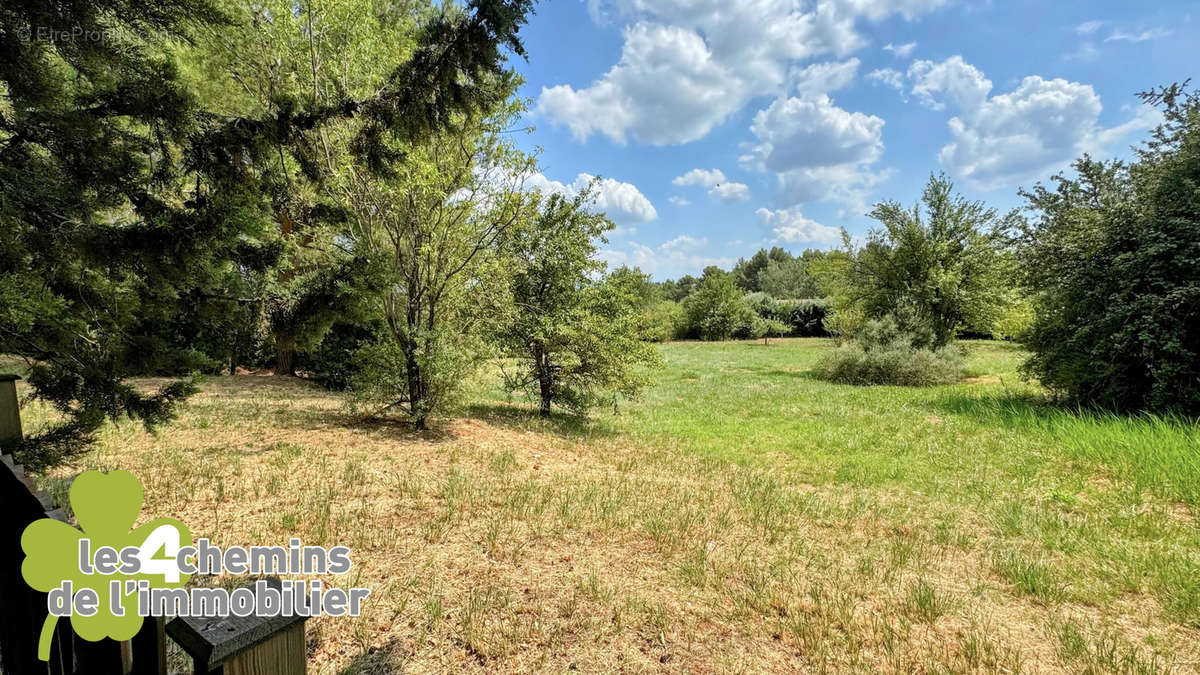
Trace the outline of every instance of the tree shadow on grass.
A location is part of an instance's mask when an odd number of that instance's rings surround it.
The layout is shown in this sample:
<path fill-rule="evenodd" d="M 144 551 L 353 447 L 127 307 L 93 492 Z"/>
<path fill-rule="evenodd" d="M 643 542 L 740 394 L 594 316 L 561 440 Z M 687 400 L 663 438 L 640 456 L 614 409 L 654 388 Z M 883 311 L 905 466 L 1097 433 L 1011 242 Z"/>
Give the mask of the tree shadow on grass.
<path fill-rule="evenodd" d="M 564 438 L 605 437 L 617 434 L 609 425 L 597 419 L 555 411 L 548 416 L 541 416 L 539 411 L 531 406 L 518 404 L 491 403 L 470 405 L 466 410 L 469 417 L 480 420 L 492 425 L 514 430 L 548 432 Z"/>
<path fill-rule="evenodd" d="M 815 375 L 811 368 L 775 368 L 773 369 L 759 371 L 759 374 L 771 377 L 784 377 L 814 381 L 824 381 Z"/>
<path fill-rule="evenodd" d="M 362 649 L 353 657 L 348 665 L 340 672 L 345 675 L 383 675 L 404 671 L 406 663 L 410 657 L 410 650 L 404 646 L 397 637 L 391 636 L 379 646 L 370 646 Z"/>
<path fill-rule="evenodd" d="M 1032 392 L 1016 392 L 1010 391 L 975 394 L 959 391 L 949 391 L 934 398 L 928 403 L 939 412 L 969 417 L 978 421 L 1009 426 L 1022 426 L 1034 422 L 1045 422 L 1073 415 L 1075 411 L 1056 405 L 1046 397 Z"/>

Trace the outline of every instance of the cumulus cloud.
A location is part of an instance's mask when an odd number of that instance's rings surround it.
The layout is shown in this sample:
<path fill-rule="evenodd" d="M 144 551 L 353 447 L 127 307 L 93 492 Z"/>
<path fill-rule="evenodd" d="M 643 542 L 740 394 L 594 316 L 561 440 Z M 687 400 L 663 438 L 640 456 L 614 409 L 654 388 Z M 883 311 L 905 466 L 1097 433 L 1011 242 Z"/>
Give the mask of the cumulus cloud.
<path fill-rule="evenodd" d="M 738 160 L 746 169 L 775 173 L 780 190 L 778 201 L 789 205 L 818 200 L 838 201 L 858 207 L 864 201 L 867 190 L 886 176 L 885 172 L 874 171 L 871 167 L 882 155 L 884 147 L 882 137 L 883 120 L 876 116 L 847 111 L 835 105 L 827 95 L 779 98 L 755 116 L 750 129 L 757 141 L 746 144 L 747 152 Z"/>
<path fill-rule="evenodd" d="M 676 206 L 682 207 L 687 206 L 691 204 L 691 202 L 685 198 L 678 196 L 672 196 L 668 198 L 668 202 Z"/>
<path fill-rule="evenodd" d="M 734 203 L 749 200 L 751 195 L 748 187 L 746 184 L 735 182 L 727 182 L 715 186 L 709 190 L 709 196 L 724 203 Z"/>
<path fill-rule="evenodd" d="M 803 74 L 795 74 L 796 64 L 826 54 L 845 56 L 868 43 L 858 32 L 859 21 L 878 21 L 895 14 L 910 19 L 944 4 L 946 0 L 899 0 L 883 3 L 872 0 L 818 0 L 803 4 L 788 0 L 593 0 L 588 4 L 594 19 L 603 22 L 623 21 L 624 43 L 619 61 L 587 87 L 577 88 L 566 84 L 543 88 L 536 105 L 537 113 L 568 129 L 580 142 L 598 134 L 622 144 L 629 140 L 658 145 L 687 143 L 701 138 L 753 98 L 782 91 L 792 76 L 808 93 L 819 85 L 804 85 Z M 846 70 L 811 71 L 813 77 L 844 78 Z M 857 61 L 839 64 L 853 73 Z"/>
<path fill-rule="evenodd" d="M 860 62 L 856 57 L 839 63 L 835 61 L 812 64 L 796 71 L 793 76 L 793 89 L 797 95 L 806 96 L 825 94 L 848 87 L 854 81 Z"/>
<path fill-rule="evenodd" d="M 621 224 L 650 222 L 657 219 L 657 211 L 651 202 L 633 184 L 619 181 L 611 178 L 602 178 L 595 184 L 593 208 L 604 213 L 614 222 Z M 527 189 L 573 196 L 578 194 L 596 179 L 591 174 L 581 173 L 569 184 L 551 180 L 540 173 L 533 173 L 525 178 L 524 185 Z"/>
<path fill-rule="evenodd" d="M 567 84 L 544 88 L 537 103 L 538 112 L 567 127 L 580 142 L 598 132 L 623 145 L 631 131 L 637 140 L 654 144 L 684 143 L 701 138 L 716 124 L 738 108 L 744 95 L 742 83 L 714 58 L 704 40 L 694 32 L 675 26 L 640 23 L 625 29 L 625 42 L 620 62 L 591 87 L 576 90 Z"/>
<path fill-rule="evenodd" d="M 871 80 L 894 89 L 900 93 L 902 99 L 907 101 L 906 90 L 907 87 L 904 74 L 896 70 L 889 68 L 884 68 L 875 70 L 867 74 L 867 79 Z"/>
<path fill-rule="evenodd" d="M 884 120 L 877 116 L 848 111 L 836 105 L 827 92 L 844 86 L 852 80 L 859 64 L 857 58 L 845 62 L 815 64 L 801 71 L 795 87 L 796 95 L 778 97 L 754 116 L 750 129 L 754 140 L 743 144 L 744 152 L 738 162 L 744 169 L 775 174 L 779 189 L 776 201 L 784 205 L 793 205 L 815 200 L 838 201 L 858 207 L 865 199 L 867 190 L 887 174 L 871 168 L 882 156 L 884 148 L 882 137 Z"/>
<path fill-rule="evenodd" d="M 644 272 L 660 278 L 676 278 L 685 274 L 698 274 L 705 266 L 714 265 L 728 268 L 735 262 L 732 257 L 707 255 L 705 251 L 709 244 L 707 239 L 682 235 L 654 247 L 635 242 L 627 242 L 623 247 L 602 249 L 598 256 L 612 267 L 624 265 L 640 268 Z"/>
<path fill-rule="evenodd" d="M 999 188 L 1043 176 L 1062 167 L 1084 152 L 1102 152 L 1106 146 L 1133 131 L 1152 127 L 1156 117 L 1146 108 L 1126 123 L 1107 129 L 1098 124 L 1102 107 L 1100 97 L 1091 86 L 1059 78 L 1046 79 L 1036 75 L 1027 76 L 1012 92 L 991 96 L 993 84 L 975 67 L 954 56 L 940 63 L 917 61 L 908 70 L 913 95 L 930 108 L 942 110 L 952 103 L 959 113 L 948 121 L 951 139 L 938 154 L 942 164 L 954 174 L 984 188 Z"/>
<path fill-rule="evenodd" d="M 884 120 L 876 116 L 847 111 L 836 106 L 827 95 L 778 99 L 755 115 L 751 130 L 758 142 L 739 160 L 746 166 L 779 172 L 797 169 L 870 162 L 878 158 L 883 149 L 882 134 Z"/>
<path fill-rule="evenodd" d="M 917 46 L 917 42 L 911 42 L 903 44 L 897 45 L 890 43 L 883 47 L 884 51 L 892 52 L 895 57 L 899 59 L 906 59 L 914 52 Z"/>
<path fill-rule="evenodd" d="M 747 200 L 751 197 L 748 186 L 742 183 L 727 181 L 724 173 L 719 169 L 706 170 L 697 168 L 673 179 L 672 184 L 679 186 L 701 186 L 710 188 L 708 192 L 709 196 L 724 203 L 733 203 Z"/>
<path fill-rule="evenodd" d="M 993 85 L 980 70 L 965 62 L 962 57 L 956 55 L 936 64 L 931 61 L 922 60 L 914 61 L 908 69 L 908 76 L 913 82 L 911 93 L 924 105 L 935 110 L 944 110 L 948 99 L 963 109 L 974 109 L 984 102 Z"/>
<path fill-rule="evenodd" d="M 718 169 L 707 170 L 697 168 L 691 170 L 684 174 L 673 179 L 672 184 L 679 186 L 699 185 L 707 187 L 713 186 L 726 180 L 724 173 Z"/>
<path fill-rule="evenodd" d="M 825 225 L 805 217 L 798 208 L 774 210 L 759 208 L 756 213 L 760 220 L 770 231 L 775 241 L 782 243 L 795 244 L 830 243 L 838 241 L 841 236 L 841 229 Z"/>
<path fill-rule="evenodd" d="M 816 201 L 838 202 L 847 206 L 841 213 L 865 213 L 868 209 L 867 200 L 873 187 L 892 176 L 891 169 L 874 169 L 868 165 L 843 164 L 834 166 L 799 169 L 778 174 L 778 182 L 780 190 L 779 201 L 788 204 L 800 204 Z"/>

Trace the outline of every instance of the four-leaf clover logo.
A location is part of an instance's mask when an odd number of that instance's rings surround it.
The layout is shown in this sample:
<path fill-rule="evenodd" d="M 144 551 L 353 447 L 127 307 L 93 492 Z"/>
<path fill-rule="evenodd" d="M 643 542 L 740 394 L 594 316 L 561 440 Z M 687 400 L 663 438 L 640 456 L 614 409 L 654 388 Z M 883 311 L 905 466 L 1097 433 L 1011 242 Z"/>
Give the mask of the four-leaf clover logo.
<path fill-rule="evenodd" d="M 180 573 L 175 558 L 181 546 L 191 545 L 191 530 L 173 518 L 158 518 L 132 530 L 143 504 L 143 488 L 137 478 L 127 471 L 88 471 L 79 475 L 71 485 L 69 496 L 80 529 L 48 517 L 33 522 L 23 532 L 21 546 L 26 555 L 22 568 L 22 576 L 31 587 L 47 593 L 70 582 L 73 594 L 85 589 L 94 589 L 97 601 L 94 613 L 86 616 L 77 612 L 71 614 L 71 627 L 83 640 L 96 641 L 108 637 L 118 641 L 131 639 L 142 626 L 143 618 L 137 611 L 137 581 L 146 580 L 152 588 L 175 588 L 183 586 L 189 576 Z M 101 547 L 110 547 L 119 553 L 130 547 L 138 549 L 136 572 L 128 565 L 108 575 L 92 569 L 93 560 L 81 561 L 80 541 L 88 539 L 91 557 Z M 39 658 L 47 661 L 57 617 L 50 614 L 44 623 L 39 642 Z M 110 590 L 112 581 L 120 581 L 119 601 L 115 602 Z"/>

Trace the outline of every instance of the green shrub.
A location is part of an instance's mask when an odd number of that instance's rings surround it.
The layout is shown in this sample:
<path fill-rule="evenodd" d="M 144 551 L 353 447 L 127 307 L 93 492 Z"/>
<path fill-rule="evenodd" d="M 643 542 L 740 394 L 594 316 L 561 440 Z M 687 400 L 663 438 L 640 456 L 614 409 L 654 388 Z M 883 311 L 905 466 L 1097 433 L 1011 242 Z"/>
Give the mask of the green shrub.
<path fill-rule="evenodd" d="M 359 373 L 360 365 L 355 359 L 355 353 L 362 347 L 376 340 L 385 328 L 380 320 L 367 326 L 336 322 L 313 349 L 298 355 L 298 369 L 307 372 L 309 378 L 332 390 L 343 391 L 349 389 L 352 382 Z"/>
<path fill-rule="evenodd" d="M 1033 353 L 1023 371 L 1067 402 L 1124 411 L 1172 412 L 1200 416 L 1200 201 L 1196 187 L 1200 182 L 1200 94 L 1174 86 L 1144 95 L 1148 102 L 1164 105 L 1164 121 L 1132 164 L 1098 162 L 1085 157 L 1075 163 L 1075 177 L 1057 176 L 1052 187 L 1039 185 L 1024 195 L 1034 216 L 1019 232 L 1025 284 L 1033 298 L 1033 323 L 1022 335 L 1023 344 Z"/>
<path fill-rule="evenodd" d="M 650 305 L 640 310 L 637 327 L 637 336 L 640 340 L 650 342 L 665 342 L 679 336 L 684 329 L 683 325 L 684 314 L 682 306 L 678 303 L 673 301 L 661 301 Z"/>
<path fill-rule="evenodd" d="M 761 319 L 768 321 L 779 321 L 787 326 L 786 335 L 794 337 L 825 337 L 829 335 L 825 328 L 824 323 L 830 304 L 828 299 L 812 299 L 790 300 L 776 299 L 764 292 L 753 292 L 744 296 L 744 300 Z"/>
<path fill-rule="evenodd" d="M 830 300 L 826 298 L 797 300 L 783 300 L 777 301 L 777 318 L 790 326 L 790 335 L 796 337 L 828 337 L 831 333 L 826 329 L 825 322 L 830 310 Z"/>
<path fill-rule="evenodd" d="M 853 341 L 844 344 L 820 360 L 813 369 L 814 374 L 822 379 L 843 384 L 925 386 L 951 383 L 961 380 L 964 375 L 964 358 L 955 345 L 932 348 L 932 330 L 927 336 L 920 331 L 903 330 L 894 317 L 887 316 L 882 319 L 865 322 Z"/>
<path fill-rule="evenodd" d="M 698 289 L 684 300 L 684 337 L 708 340 L 725 340 L 736 337 L 752 337 L 756 314 L 728 275 L 718 271 L 706 274 Z"/>

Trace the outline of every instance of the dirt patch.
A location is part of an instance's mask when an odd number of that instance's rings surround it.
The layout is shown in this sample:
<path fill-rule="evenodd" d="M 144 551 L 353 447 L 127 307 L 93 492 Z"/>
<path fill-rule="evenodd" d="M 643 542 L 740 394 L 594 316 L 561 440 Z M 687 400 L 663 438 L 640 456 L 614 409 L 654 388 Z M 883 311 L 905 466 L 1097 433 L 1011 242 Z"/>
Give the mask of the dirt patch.
<path fill-rule="evenodd" d="M 968 384 L 996 384 L 1001 382 L 1001 380 L 998 376 L 990 375 L 981 376 L 965 378 L 962 382 Z"/>

